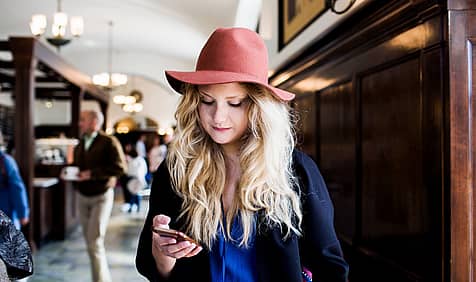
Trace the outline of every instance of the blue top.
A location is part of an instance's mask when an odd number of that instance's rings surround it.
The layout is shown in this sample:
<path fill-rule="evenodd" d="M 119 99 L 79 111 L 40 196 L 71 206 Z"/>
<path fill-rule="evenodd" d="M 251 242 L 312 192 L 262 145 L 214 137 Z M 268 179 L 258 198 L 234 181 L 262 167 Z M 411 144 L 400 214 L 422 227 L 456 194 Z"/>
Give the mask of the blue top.
<path fill-rule="evenodd" d="M 234 218 L 231 229 L 231 234 L 232 240 L 227 238 L 222 227 L 220 227 L 215 241 L 210 252 L 210 263 L 211 281 L 218 282 L 251 282 L 258 281 L 258 276 L 256 266 L 256 250 L 254 242 L 255 240 L 255 231 L 254 229 L 248 243 L 248 247 L 239 246 L 239 243 L 242 237 L 243 232 L 240 217 L 239 215 Z M 225 218 L 223 226 L 226 228 Z"/>
<path fill-rule="evenodd" d="M 22 179 L 19 173 L 18 167 L 14 159 L 10 156 L 0 151 L 0 175 L 0 208 L 12 221 L 19 230 L 20 228 L 20 219 L 29 217 L 29 209 L 27 193 Z M 3 165 L 4 169 L 1 169 Z"/>

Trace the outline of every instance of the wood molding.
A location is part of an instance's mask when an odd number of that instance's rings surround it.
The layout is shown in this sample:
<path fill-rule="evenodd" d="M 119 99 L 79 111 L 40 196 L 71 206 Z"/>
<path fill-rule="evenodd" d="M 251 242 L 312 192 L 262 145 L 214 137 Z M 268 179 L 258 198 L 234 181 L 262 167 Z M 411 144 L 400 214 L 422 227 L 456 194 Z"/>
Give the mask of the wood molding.
<path fill-rule="evenodd" d="M 386 41 L 395 34 L 412 28 L 419 25 L 423 22 L 427 22 L 426 30 L 433 30 L 435 25 L 441 25 L 439 20 L 427 21 L 431 18 L 441 13 L 442 6 L 438 4 L 420 3 L 426 1 L 422 1 L 394 0 L 396 1 L 376 1 L 364 8 L 359 12 L 345 21 L 332 32 L 308 48 L 302 53 L 273 75 L 270 79 L 271 85 L 283 87 L 294 84 L 300 75 L 305 75 L 311 68 L 313 71 L 317 68 L 330 68 L 355 57 L 363 52 L 368 50 L 372 46 L 377 46 L 381 43 Z M 425 33 L 425 44 L 441 40 L 440 33 Z"/>
<path fill-rule="evenodd" d="M 462 282 L 475 282 L 475 268 L 474 245 L 476 234 L 474 227 L 474 219 L 475 213 L 474 209 L 476 195 L 473 191 L 476 187 L 474 180 L 476 173 L 476 153 L 475 149 L 476 141 L 476 103 L 474 94 L 475 88 L 476 38 L 476 11 L 472 10 L 463 11 L 455 10 L 449 10 L 449 59 L 450 91 L 449 95 L 450 119 L 450 161 L 451 177 L 450 181 L 451 215 L 451 281 Z"/>
<path fill-rule="evenodd" d="M 31 41 L 20 40 L 18 41 L 10 42 L 15 69 L 15 112 L 15 156 L 22 178 L 27 190 L 29 198 L 29 203 L 30 207 L 34 207 L 35 191 L 33 184 L 34 172 L 34 145 L 32 140 L 34 140 L 33 121 L 34 83 L 34 71 L 37 62 L 34 56 L 34 47 Z M 36 248 L 34 244 L 34 221 L 31 221 L 26 231 L 26 235 L 28 240 L 32 246 L 33 251 Z"/>
<path fill-rule="evenodd" d="M 62 77 L 71 83 L 85 90 L 86 95 L 90 95 L 95 99 L 104 103 L 108 103 L 108 95 L 100 89 L 92 84 L 90 78 L 73 67 L 67 62 L 36 39 L 32 37 L 9 37 L 10 45 L 14 44 L 17 46 L 24 44 L 33 45 L 33 51 L 34 57 L 39 61 L 38 67 L 49 75 L 52 76 Z M 13 42 L 23 42 L 21 43 L 15 43 Z"/>

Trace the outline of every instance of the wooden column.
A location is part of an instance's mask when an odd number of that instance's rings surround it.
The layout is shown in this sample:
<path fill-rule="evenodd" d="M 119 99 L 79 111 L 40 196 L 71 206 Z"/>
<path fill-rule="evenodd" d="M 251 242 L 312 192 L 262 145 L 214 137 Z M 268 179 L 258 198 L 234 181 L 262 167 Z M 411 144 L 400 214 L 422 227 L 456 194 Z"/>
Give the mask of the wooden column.
<path fill-rule="evenodd" d="M 458 282 L 476 282 L 476 276 L 474 246 L 476 236 L 475 227 L 476 219 L 474 207 L 476 203 L 475 183 L 476 169 L 476 102 L 475 98 L 476 90 L 476 1 L 454 0 L 456 1 L 448 1 L 449 19 L 448 27 L 449 37 L 449 61 L 450 91 L 449 96 L 450 132 L 451 180 L 450 178 L 451 214 L 451 281 Z"/>
<path fill-rule="evenodd" d="M 83 99 L 84 95 L 84 89 L 79 88 L 75 88 L 72 94 L 71 105 L 72 116 L 71 123 L 71 133 L 72 137 L 77 138 L 81 137 L 80 136 L 79 124 L 80 110 L 80 104 Z"/>
<path fill-rule="evenodd" d="M 30 218 L 33 218 L 34 208 L 34 189 L 33 185 L 34 171 L 34 141 L 35 139 L 33 125 L 34 82 L 34 71 L 37 62 L 34 56 L 34 39 L 30 38 L 15 38 L 10 40 L 10 48 L 12 51 L 15 68 L 15 119 L 14 132 L 15 158 L 18 164 L 20 172 L 28 192 L 31 213 Z M 34 222 L 32 219 L 29 225 L 26 229 L 25 234 L 31 245 L 34 241 L 33 231 L 34 229 Z"/>

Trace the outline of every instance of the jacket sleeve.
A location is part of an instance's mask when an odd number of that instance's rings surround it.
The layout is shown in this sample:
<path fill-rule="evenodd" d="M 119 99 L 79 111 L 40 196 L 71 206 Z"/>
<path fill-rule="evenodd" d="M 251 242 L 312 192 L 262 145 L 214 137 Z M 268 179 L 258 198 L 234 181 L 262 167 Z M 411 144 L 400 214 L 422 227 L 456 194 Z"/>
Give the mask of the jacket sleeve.
<path fill-rule="evenodd" d="M 7 174 L 8 180 L 10 201 L 14 210 L 15 210 L 19 219 L 25 218 L 29 217 L 29 209 L 28 198 L 25 186 L 20 174 L 18 167 L 15 161 L 11 156 L 5 155 L 5 166 Z"/>
<path fill-rule="evenodd" d="M 327 282 L 343 282 L 347 281 L 349 267 L 344 259 L 340 244 L 336 235 L 333 222 L 334 218 L 333 206 L 325 183 L 321 175 L 319 170 L 313 160 L 302 152 L 296 151 L 294 154 L 294 163 L 296 174 L 300 183 L 302 207 L 303 211 L 303 236 L 300 240 L 300 247 L 301 261 L 303 266 L 311 270 L 314 281 Z"/>
<path fill-rule="evenodd" d="M 159 169 L 154 173 L 149 200 L 149 209 L 139 240 L 136 257 L 136 267 L 139 273 L 146 277 L 150 281 L 166 281 L 159 273 L 156 267 L 155 260 L 152 254 L 152 233 L 151 229 L 153 218 L 159 214 L 165 214 L 169 216 L 173 219 L 181 206 L 178 205 L 177 197 L 172 190 L 170 184 L 170 177 L 164 161 Z"/>
<path fill-rule="evenodd" d="M 136 257 L 136 267 L 139 273 L 146 277 L 150 281 L 162 281 L 155 264 L 155 260 L 152 254 L 152 234 L 151 229 L 153 217 L 158 214 L 157 207 L 159 182 L 164 181 L 164 179 L 160 179 L 158 172 L 159 172 L 159 169 L 155 174 L 152 182 L 151 191 L 149 199 L 149 210 L 146 218 L 145 223 L 141 232 L 138 245 Z"/>
<path fill-rule="evenodd" d="M 151 229 L 153 218 L 159 214 L 165 214 L 171 218 L 170 227 L 178 230 L 182 230 L 184 226 L 182 221 L 178 220 L 182 201 L 176 193 L 174 192 L 170 183 L 170 177 L 165 160 L 159 167 L 157 171 L 154 173 L 149 201 L 149 211 L 142 231 L 140 235 L 136 258 L 136 267 L 139 273 L 146 277 L 150 281 L 167 281 L 171 282 L 192 281 L 209 281 L 209 259 L 207 253 L 203 250 L 197 255 L 191 258 L 183 258 L 177 260 L 169 278 L 166 280 L 158 273 L 152 253 L 152 234 Z"/>

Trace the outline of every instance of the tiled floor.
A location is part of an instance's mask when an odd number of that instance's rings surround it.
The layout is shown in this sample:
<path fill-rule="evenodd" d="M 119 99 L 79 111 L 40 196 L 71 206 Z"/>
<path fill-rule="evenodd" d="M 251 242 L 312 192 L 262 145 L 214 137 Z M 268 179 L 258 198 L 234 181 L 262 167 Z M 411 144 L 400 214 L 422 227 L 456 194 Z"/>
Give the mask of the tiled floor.
<path fill-rule="evenodd" d="M 91 282 L 90 266 L 85 244 L 82 236 L 81 229 L 77 228 L 66 241 L 52 242 L 47 244 L 34 254 L 34 275 L 27 280 L 30 282 L 58 282 L 62 281 L 75 282 Z M 122 213 L 120 210 L 120 201 L 116 201 L 114 206 L 113 213 L 108 228 L 106 239 L 106 251 L 113 281 L 145 281 L 147 280 L 138 274 L 134 262 L 138 238 L 144 220 L 147 208 L 147 201 L 142 200 L 143 204 L 139 213 Z"/>

